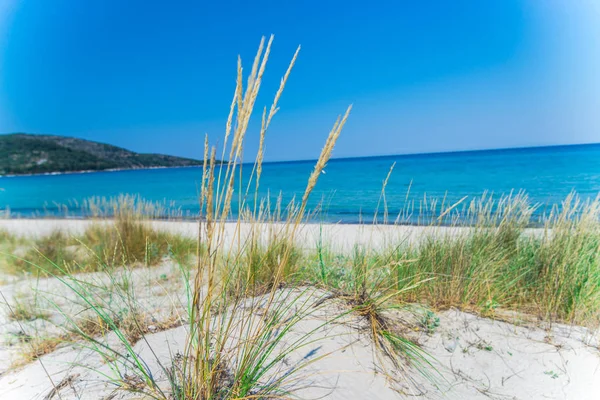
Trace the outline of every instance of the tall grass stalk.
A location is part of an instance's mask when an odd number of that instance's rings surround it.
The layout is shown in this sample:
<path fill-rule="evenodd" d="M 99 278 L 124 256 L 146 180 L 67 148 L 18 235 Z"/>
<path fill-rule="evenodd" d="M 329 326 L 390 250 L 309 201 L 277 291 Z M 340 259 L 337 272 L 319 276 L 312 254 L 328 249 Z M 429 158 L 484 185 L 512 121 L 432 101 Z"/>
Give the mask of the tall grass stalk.
<path fill-rule="evenodd" d="M 227 398 L 238 398 L 275 395 L 282 384 L 278 379 L 265 386 L 260 383 L 283 356 L 274 353 L 281 343 L 284 335 L 300 319 L 297 312 L 290 321 L 287 310 L 297 308 L 301 297 L 294 296 L 281 298 L 280 285 L 293 276 L 294 234 L 303 217 L 309 196 L 323 167 L 329 158 L 348 114 L 337 121 L 328 138 L 300 204 L 290 208 L 291 216 L 264 240 L 263 229 L 269 221 L 268 211 L 258 205 L 258 191 L 262 167 L 265 135 L 273 117 L 278 110 L 277 105 L 297 56 L 296 52 L 282 80 L 268 114 L 264 111 L 261 125 L 259 149 L 243 200 L 239 202 L 237 215 L 246 217 L 250 229 L 249 240 L 241 241 L 241 217 L 238 218 L 234 235 L 228 238 L 225 233 L 225 224 L 230 214 L 238 168 L 241 177 L 241 161 L 244 139 L 259 91 L 272 42 L 272 37 L 265 46 L 262 41 L 244 89 L 241 65 L 238 61 L 238 77 L 225 135 L 225 146 L 229 145 L 227 166 L 220 165 L 217 172 L 215 165 L 215 147 L 210 152 L 210 161 L 206 168 L 202 185 L 202 198 L 206 203 L 200 227 L 208 250 L 198 259 L 190 322 L 191 338 L 189 348 L 193 361 L 190 372 L 185 378 L 193 382 L 187 386 L 194 393 L 186 398 L 209 399 L 227 392 Z M 246 207 L 246 196 L 254 180 L 254 203 L 250 208 Z M 232 351 L 227 347 L 232 338 L 241 334 L 244 338 Z M 260 309 L 254 300 L 259 293 L 265 293 Z M 258 313 L 273 316 L 264 321 L 255 317 Z M 214 309 L 227 314 L 227 318 L 215 316 Z M 236 379 L 224 379 L 224 371 L 231 373 Z M 298 342 L 285 352 L 290 352 L 298 347 Z M 281 327 L 284 316 L 289 320 Z"/>

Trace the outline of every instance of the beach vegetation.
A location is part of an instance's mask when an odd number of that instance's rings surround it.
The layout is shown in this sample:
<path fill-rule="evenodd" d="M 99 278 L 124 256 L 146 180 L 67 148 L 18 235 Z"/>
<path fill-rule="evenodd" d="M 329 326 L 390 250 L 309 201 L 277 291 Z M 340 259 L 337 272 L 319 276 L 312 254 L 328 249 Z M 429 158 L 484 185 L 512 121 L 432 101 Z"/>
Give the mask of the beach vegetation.
<path fill-rule="evenodd" d="M 225 226 L 230 216 L 237 176 L 241 169 L 243 143 L 261 83 L 273 39 L 262 41 L 244 90 L 241 64 L 238 64 L 237 83 L 226 128 L 223 156 L 229 155 L 227 165 L 216 162 L 216 148 L 210 149 L 206 141 L 200 201 L 203 217 L 200 222 L 195 252 L 196 260 L 195 269 L 180 267 L 185 295 L 183 300 L 185 313 L 178 318 L 178 323 L 187 329 L 185 346 L 167 360 L 155 359 L 159 371 L 150 371 L 147 361 L 134 348 L 139 341 L 147 342 L 146 315 L 137 296 L 134 279 L 118 282 L 118 276 L 132 274 L 131 264 L 144 261 L 145 268 L 156 262 L 164 248 L 154 249 L 149 245 L 165 238 L 153 230 L 130 209 L 119 208 L 108 226 L 94 224 L 78 240 L 96 255 L 104 284 L 91 283 L 73 273 L 61 253 L 56 262 L 47 257 L 52 268 L 37 267 L 62 283 L 90 315 L 83 321 L 74 317 L 72 311 L 57 302 L 53 303 L 71 333 L 77 334 L 87 349 L 91 349 L 109 364 L 111 383 L 122 390 L 143 393 L 157 399 L 200 399 L 279 398 L 290 395 L 298 370 L 325 355 L 297 359 L 291 368 L 280 370 L 281 362 L 314 342 L 313 334 L 338 316 L 328 316 L 308 332 L 290 335 L 295 326 L 318 310 L 319 293 L 313 287 L 286 287 L 294 278 L 299 258 L 294 239 L 303 219 L 308 199 L 346 121 L 350 109 L 335 122 L 299 204 L 291 209 L 280 235 L 263 242 L 259 234 L 264 219 L 254 206 L 251 235 L 255 240 L 247 242 L 240 234 L 240 219 L 233 235 L 227 236 Z M 278 102 L 297 56 L 296 52 L 276 94 L 272 106 L 263 113 L 260 135 L 260 148 L 251 174 L 257 192 L 261 173 L 264 136 L 278 108 Z M 95 336 L 107 331 L 118 338 L 118 346 L 110 345 L 101 337 Z M 249 209 L 241 201 L 239 211 Z M 160 372 L 167 382 L 157 380 Z M 177 247 L 191 248 L 178 242 Z"/>
<path fill-rule="evenodd" d="M 411 332 L 419 330 L 432 334 L 441 325 L 435 311 L 453 307 L 496 318 L 503 309 L 536 315 L 543 321 L 598 326 L 600 305 L 600 199 L 582 200 L 574 194 L 537 220 L 532 219 L 537 205 L 531 205 L 524 194 L 505 196 L 497 200 L 486 196 L 441 207 L 418 237 L 391 237 L 380 243 L 356 243 L 350 251 L 336 249 L 320 231 L 315 243 L 308 246 L 303 231 L 309 199 L 349 116 L 350 108 L 336 120 L 299 200 L 274 212 L 257 196 L 262 172 L 264 140 L 299 52 L 295 53 L 270 106 L 262 110 L 257 157 L 251 167 L 242 163 L 244 142 L 271 49 L 272 38 L 262 43 L 246 78 L 239 60 L 236 84 L 220 153 L 205 140 L 199 199 L 201 213 L 194 236 L 175 233 L 157 225 L 155 218 L 165 214 L 148 202 L 127 195 L 114 199 L 91 199 L 86 204 L 93 221 L 78 235 L 57 231 L 16 246 L 12 235 L 0 236 L 17 253 L 4 272 L 38 274 L 60 283 L 68 293 L 58 297 L 43 291 L 44 300 L 61 320 L 63 335 L 49 339 L 40 334 L 27 359 L 37 359 L 64 341 L 82 345 L 103 360 L 109 371 L 102 374 L 115 388 L 159 399 L 197 400 L 220 399 L 286 398 L 294 394 L 305 367 L 331 353 L 314 352 L 326 329 L 353 318 L 370 339 L 379 356 L 378 364 L 391 378 L 408 382 L 414 369 L 435 383 L 435 361 L 420 349 Z M 186 339 L 165 357 L 152 344 L 152 334 L 171 328 L 181 329 Z M 27 321 L 49 317 L 16 304 L 14 320 Z M 147 293 L 160 293 L 172 308 L 159 317 Z M 384 191 L 393 166 L 383 184 L 380 203 L 385 221 L 391 221 Z M 494 349 L 485 342 L 473 345 L 488 352 Z M 242 170 L 251 176 L 242 187 Z M 139 345 L 150 350 L 141 354 Z"/>

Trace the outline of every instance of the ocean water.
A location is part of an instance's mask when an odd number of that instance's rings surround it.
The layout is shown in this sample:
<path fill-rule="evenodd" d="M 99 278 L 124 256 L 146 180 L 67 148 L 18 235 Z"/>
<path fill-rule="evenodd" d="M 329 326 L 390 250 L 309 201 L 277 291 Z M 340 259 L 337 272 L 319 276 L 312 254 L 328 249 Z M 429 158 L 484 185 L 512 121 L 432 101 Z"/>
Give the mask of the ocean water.
<path fill-rule="evenodd" d="M 430 204 L 435 198 L 440 209 L 443 201 L 445 207 L 467 196 L 466 202 L 487 193 L 497 197 L 521 191 L 527 194 L 530 201 L 541 205 L 538 212 L 562 201 L 574 190 L 583 198 L 596 197 L 600 191 L 600 144 L 463 152 L 360 158 L 330 160 L 320 178 L 309 204 L 311 210 L 321 209 L 312 219 L 333 222 L 351 223 L 372 221 L 376 210 L 381 220 L 383 213 L 381 198 L 382 184 L 394 162 L 394 168 L 387 185 L 385 194 L 389 222 L 418 223 L 425 221 L 433 211 L 424 209 L 422 204 Z M 94 196 L 112 197 L 124 193 L 138 195 L 147 200 L 165 202 L 180 210 L 184 215 L 191 216 L 198 214 L 198 190 L 202 172 L 201 168 L 171 168 L 160 169 L 11 177 L 0 177 L 0 207 L 10 209 L 11 214 L 27 217 L 42 215 L 65 215 L 60 205 L 68 205 L 70 217 L 82 216 L 78 206 L 84 199 Z M 295 197 L 300 199 L 315 161 L 264 163 L 260 192 L 261 199 L 269 196 L 273 203 L 280 194 L 284 204 Z M 248 176 L 252 165 L 245 165 L 245 172 Z"/>

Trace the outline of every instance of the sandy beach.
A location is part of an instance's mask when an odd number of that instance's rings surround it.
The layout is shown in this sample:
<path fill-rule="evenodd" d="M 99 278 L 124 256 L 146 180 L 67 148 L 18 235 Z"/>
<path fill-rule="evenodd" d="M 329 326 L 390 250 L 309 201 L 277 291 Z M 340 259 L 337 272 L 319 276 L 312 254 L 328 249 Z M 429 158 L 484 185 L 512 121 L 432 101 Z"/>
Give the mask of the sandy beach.
<path fill-rule="evenodd" d="M 316 359 L 299 375 L 295 394 L 300 397 L 353 400 L 366 399 L 399 399 L 417 397 L 427 399 L 597 399 L 600 392 L 600 344 L 598 332 L 575 326 L 544 323 L 531 316 L 499 310 L 494 320 L 452 308 L 437 311 L 436 330 L 419 329 L 415 318 L 423 312 L 414 304 L 414 312 L 390 313 L 389 318 L 413 326 L 407 333 L 430 357 L 434 379 L 427 379 L 415 369 L 399 370 L 397 366 L 381 360 L 360 316 L 349 315 L 337 324 L 311 332 L 310 345 L 289 354 L 281 368 L 310 356 Z M 135 399 L 136 395 L 126 392 L 115 392 L 115 388 L 102 380 L 102 373 L 109 373 L 105 361 L 88 348 L 71 343 L 57 346 L 55 350 L 29 363 L 15 367 L 14 362 L 19 350 L 19 337 L 37 335 L 49 336 L 58 333 L 65 323 L 64 316 L 55 310 L 45 320 L 17 321 L 9 319 L 6 306 L 41 293 L 45 299 L 76 315 L 82 311 L 82 307 L 57 278 L 21 279 L 0 286 L 3 298 L 0 316 L 0 399 Z M 166 260 L 156 267 L 141 267 L 128 271 L 115 271 L 115 276 L 127 273 L 145 315 L 150 315 L 155 323 L 149 327 L 145 338 L 135 344 L 135 349 L 159 382 L 167 382 L 161 365 L 183 350 L 190 328 L 184 324 L 171 327 L 166 323 L 172 316 L 185 314 L 185 288 L 179 276 L 180 272 L 172 262 Z M 304 225 L 297 239 L 306 248 L 314 247 L 319 239 L 341 249 L 350 249 L 357 244 L 382 247 L 396 240 L 417 241 L 426 236 L 462 235 L 470 228 L 439 228 L 410 226 Z M 16 235 L 32 237 L 46 235 L 58 229 L 71 234 L 81 234 L 94 221 L 82 220 L 1 220 L 0 227 Z M 288 340 L 301 332 L 312 331 L 317 321 L 335 313 L 343 306 L 339 301 L 331 300 L 320 289 L 281 289 L 278 293 L 296 290 L 319 306 L 312 315 L 295 325 Z M 152 221 L 154 228 L 196 238 L 197 223 Z M 78 279 L 99 284 L 107 279 L 103 272 L 80 274 Z M 236 223 L 226 224 L 227 237 L 235 238 Z M 111 332 L 103 338 L 108 342 L 118 342 Z M 242 237 L 248 227 L 241 225 Z M 391 380 L 389 376 L 405 378 Z"/>
<path fill-rule="evenodd" d="M 347 251 L 358 245 L 380 248 L 393 243 L 404 242 L 414 242 L 428 236 L 439 237 L 460 235 L 469 233 L 471 229 L 466 227 L 399 225 L 345 224 L 326 224 L 311 223 L 301 225 L 297 232 L 296 240 L 304 248 L 314 248 L 320 238 L 325 243 L 340 251 Z M 72 234 L 82 234 L 91 224 L 111 224 L 103 220 L 75 219 L 0 219 L 0 229 L 4 229 L 18 236 L 33 237 L 39 237 L 47 235 L 55 230 L 59 230 Z M 197 238 L 198 232 L 198 223 L 187 221 L 169 221 L 153 220 L 149 223 L 156 229 L 182 235 L 191 238 Z M 247 223 L 225 222 L 225 236 L 230 239 L 239 231 L 242 237 L 246 236 L 250 228 Z M 284 229 L 282 224 L 260 224 L 264 233 L 268 232 L 270 227 L 276 230 Z M 542 234 L 544 230 L 534 228 L 524 230 L 528 234 Z"/>

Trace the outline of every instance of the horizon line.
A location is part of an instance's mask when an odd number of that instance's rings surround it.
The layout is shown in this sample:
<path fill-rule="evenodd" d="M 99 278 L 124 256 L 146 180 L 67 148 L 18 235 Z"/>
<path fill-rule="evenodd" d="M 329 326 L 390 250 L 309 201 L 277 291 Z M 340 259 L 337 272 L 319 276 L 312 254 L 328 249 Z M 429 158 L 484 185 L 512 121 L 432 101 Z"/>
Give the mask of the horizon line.
<path fill-rule="evenodd" d="M 560 144 L 552 145 L 542 145 L 524 146 L 510 147 L 490 148 L 480 149 L 458 150 L 408 153 L 401 153 L 374 155 L 360 156 L 334 157 L 328 161 L 347 161 L 360 159 L 373 158 L 406 157 L 414 157 L 434 155 L 446 155 L 468 153 L 497 152 L 526 150 L 537 149 L 543 149 L 569 147 L 594 146 L 600 145 L 600 142 L 589 142 L 585 143 Z M 301 162 L 313 162 L 319 160 L 316 158 L 309 159 L 288 160 L 268 161 L 263 161 L 263 164 L 292 163 Z M 251 164 L 254 162 L 245 162 L 242 164 Z"/>
<path fill-rule="evenodd" d="M 346 161 L 371 158 L 406 157 L 414 157 L 434 155 L 446 155 L 468 153 L 513 151 L 537 149 L 589 146 L 600 145 L 600 142 L 588 142 L 586 143 L 556 144 L 508 147 L 493 148 L 438 151 L 432 151 L 408 153 L 398 153 L 360 156 L 332 157 L 329 161 Z M 109 143 L 104 142 L 100 142 L 96 140 L 85 139 L 75 136 L 70 136 L 42 133 L 6 132 L 0 135 L 20 135 L 43 136 L 66 137 L 101 144 L 105 144 L 116 147 L 139 154 L 144 154 L 163 155 L 181 158 L 185 158 L 200 161 L 204 160 L 193 158 L 170 154 L 160 153 L 142 153 Z M 308 158 L 306 159 L 263 161 L 263 164 L 296 163 L 317 161 L 319 158 Z M 241 164 L 253 164 L 255 161 L 241 162 Z M 227 162 L 225 159 L 220 162 Z"/>

